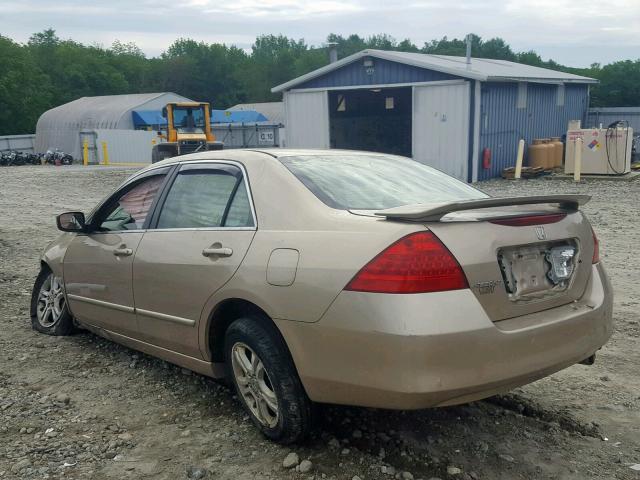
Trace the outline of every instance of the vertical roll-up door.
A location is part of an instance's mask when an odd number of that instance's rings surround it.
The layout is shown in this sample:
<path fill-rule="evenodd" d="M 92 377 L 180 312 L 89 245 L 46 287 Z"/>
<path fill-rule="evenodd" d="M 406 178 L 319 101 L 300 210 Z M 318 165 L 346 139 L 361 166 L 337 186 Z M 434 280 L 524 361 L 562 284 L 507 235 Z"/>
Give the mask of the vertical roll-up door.
<path fill-rule="evenodd" d="M 470 85 L 468 81 L 459 83 L 441 84 L 414 87 L 413 100 L 413 149 L 413 159 L 438 169 L 463 181 L 467 181 L 468 171 L 469 134 L 470 116 Z"/>
<path fill-rule="evenodd" d="M 286 146 L 294 148 L 329 148 L 329 126 L 328 99 L 326 90 L 316 92 L 285 92 L 284 100 L 286 119 L 285 125 L 286 129 Z"/>

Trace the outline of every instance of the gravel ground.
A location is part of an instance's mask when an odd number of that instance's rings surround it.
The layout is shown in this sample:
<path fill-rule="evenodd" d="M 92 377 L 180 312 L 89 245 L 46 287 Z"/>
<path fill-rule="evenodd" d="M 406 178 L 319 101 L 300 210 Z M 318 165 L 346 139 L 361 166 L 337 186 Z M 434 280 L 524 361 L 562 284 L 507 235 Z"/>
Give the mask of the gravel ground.
<path fill-rule="evenodd" d="M 230 391 L 216 382 L 86 333 L 58 339 L 37 334 L 29 326 L 29 298 L 41 251 L 56 234 L 54 215 L 66 210 L 87 210 L 130 174 L 132 169 L 67 167 L 13 167 L 0 169 L 0 442 L 0 478 L 180 479 L 185 478 L 236 479 L 433 479 L 640 479 L 640 472 L 631 468 L 640 462 L 640 326 L 638 313 L 640 276 L 636 247 L 640 245 L 639 182 L 588 181 L 579 185 L 560 180 L 496 181 L 481 183 L 480 188 L 495 195 L 561 193 L 586 193 L 595 197 L 585 208 L 601 239 L 601 251 L 615 287 L 615 333 L 591 367 L 578 365 L 511 393 L 469 405 L 412 412 L 398 412 L 327 406 L 316 436 L 303 445 L 286 448 L 266 442 L 251 425 Z"/>

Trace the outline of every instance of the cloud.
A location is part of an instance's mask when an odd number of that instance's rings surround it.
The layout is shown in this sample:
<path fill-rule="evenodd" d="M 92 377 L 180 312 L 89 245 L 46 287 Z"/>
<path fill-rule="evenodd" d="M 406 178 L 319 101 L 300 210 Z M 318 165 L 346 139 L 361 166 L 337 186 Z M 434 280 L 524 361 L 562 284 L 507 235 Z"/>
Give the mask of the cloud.
<path fill-rule="evenodd" d="M 61 37 L 83 42 L 109 45 L 116 39 L 135 42 L 149 55 L 159 55 L 177 38 L 184 37 L 210 42 L 230 43 L 248 49 L 258 34 L 280 33 L 318 45 L 324 42 L 328 33 L 369 35 L 386 32 L 399 39 L 409 38 L 420 47 L 426 41 L 445 36 L 462 38 L 466 33 L 474 32 L 485 38 L 502 37 L 517 50 L 536 50 L 544 56 L 569 65 L 585 66 L 593 62 L 607 63 L 619 59 L 640 57 L 640 0 L 634 0 L 584 0 L 578 3 L 573 0 L 463 0 L 452 2 L 429 0 L 236 0 L 224 2 L 217 0 L 185 0 L 177 4 L 147 0 L 133 2 L 122 0 L 101 1 L 91 0 L 3 0 L 0 4 L 0 23 L 3 27 L 2 34 L 23 42 L 33 33 L 52 26 Z"/>

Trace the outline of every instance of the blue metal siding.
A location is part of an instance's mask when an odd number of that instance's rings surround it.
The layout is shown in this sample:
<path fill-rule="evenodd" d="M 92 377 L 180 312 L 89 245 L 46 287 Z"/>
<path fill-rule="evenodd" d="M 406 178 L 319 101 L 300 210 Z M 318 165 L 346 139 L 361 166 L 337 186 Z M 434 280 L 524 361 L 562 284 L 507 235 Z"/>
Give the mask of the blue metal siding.
<path fill-rule="evenodd" d="M 372 74 L 368 75 L 361 59 L 338 69 L 299 85 L 295 89 L 312 88 L 319 88 L 353 86 L 421 82 L 448 80 L 462 78 L 451 75 L 408 65 L 376 58 L 373 58 L 374 70 Z"/>
<path fill-rule="evenodd" d="M 565 85 L 565 106 L 556 106 L 557 86 L 527 83 L 527 108 L 516 109 L 517 92 L 518 88 L 516 83 L 494 83 L 483 83 L 481 94 L 480 134 L 479 157 L 479 180 L 498 177 L 504 168 L 515 165 L 519 138 L 524 138 L 528 145 L 534 138 L 560 137 L 566 133 L 568 121 L 574 119 L 584 120 L 588 106 L 588 85 Z M 482 169 L 482 150 L 486 147 L 490 148 L 492 153 L 491 169 Z"/>
<path fill-rule="evenodd" d="M 634 131 L 634 135 L 640 133 L 640 107 L 610 107 L 606 108 L 593 108 L 589 109 L 588 116 L 584 128 L 598 127 L 601 123 L 605 128 L 613 122 L 620 121 L 628 121 L 630 126 Z"/>

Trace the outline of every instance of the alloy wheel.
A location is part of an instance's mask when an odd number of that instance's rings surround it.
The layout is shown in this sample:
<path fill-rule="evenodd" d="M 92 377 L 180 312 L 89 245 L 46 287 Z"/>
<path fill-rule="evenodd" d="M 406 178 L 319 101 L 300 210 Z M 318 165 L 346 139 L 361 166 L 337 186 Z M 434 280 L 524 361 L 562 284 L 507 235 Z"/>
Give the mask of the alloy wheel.
<path fill-rule="evenodd" d="M 246 344 L 239 342 L 233 345 L 231 355 L 233 373 L 238 389 L 250 411 L 262 425 L 272 428 L 277 425 L 279 416 L 278 400 L 275 390 L 263 363 L 256 353 Z"/>
<path fill-rule="evenodd" d="M 41 326 L 45 328 L 49 328 L 57 323 L 64 311 L 65 305 L 65 300 L 62 282 L 60 278 L 50 274 L 43 283 L 39 291 L 36 311 L 37 319 Z"/>

